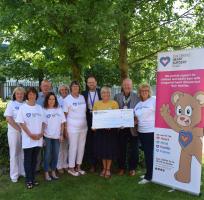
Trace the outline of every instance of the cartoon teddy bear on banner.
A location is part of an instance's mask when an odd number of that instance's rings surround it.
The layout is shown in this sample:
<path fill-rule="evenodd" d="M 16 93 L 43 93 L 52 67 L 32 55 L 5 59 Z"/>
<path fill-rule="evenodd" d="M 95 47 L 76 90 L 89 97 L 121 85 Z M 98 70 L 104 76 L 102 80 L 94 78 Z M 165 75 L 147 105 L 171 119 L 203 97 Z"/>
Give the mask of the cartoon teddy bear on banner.
<path fill-rule="evenodd" d="M 179 92 L 179 91 L 172 94 L 171 101 L 174 106 L 175 106 L 175 110 L 176 114 L 174 118 L 171 116 L 169 107 L 168 103 L 166 106 L 164 103 L 160 109 L 160 113 L 163 118 L 170 128 L 179 133 L 179 141 L 181 148 L 179 167 L 178 171 L 174 175 L 176 180 L 180 182 L 187 183 L 191 182 L 191 164 L 193 155 L 197 159 L 200 164 L 202 163 L 202 144 L 203 128 L 195 127 L 200 123 L 201 119 L 201 108 L 204 107 L 204 92 L 198 92 L 193 96 L 187 93 Z"/>

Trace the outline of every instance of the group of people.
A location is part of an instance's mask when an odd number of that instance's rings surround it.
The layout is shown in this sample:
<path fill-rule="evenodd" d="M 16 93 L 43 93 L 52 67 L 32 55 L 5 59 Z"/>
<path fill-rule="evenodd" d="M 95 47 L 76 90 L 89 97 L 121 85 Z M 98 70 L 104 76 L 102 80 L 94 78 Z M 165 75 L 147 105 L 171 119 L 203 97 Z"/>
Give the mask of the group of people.
<path fill-rule="evenodd" d="M 99 168 L 101 169 L 100 174 L 101 177 L 110 178 L 112 162 L 115 161 L 118 165 L 118 175 L 122 176 L 128 171 L 130 176 L 135 176 L 139 157 L 139 140 L 144 152 L 146 168 L 146 173 L 138 184 L 145 184 L 152 180 L 153 160 L 154 136 L 155 110 L 155 98 L 151 96 L 151 87 L 146 83 L 139 86 L 137 94 L 133 92 L 133 87 L 132 80 L 128 78 L 123 80 L 121 92 L 115 95 L 114 100 L 111 99 L 111 89 L 105 86 L 100 89 L 97 86 L 97 82 L 95 76 L 90 76 L 87 80 L 87 89 L 80 93 L 80 84 L 76 81 L 72 81 L 69 87 L 66 85 L 60 85 L 59 90 L 60 96 L 56 96 L 52 89 L 51 83 L 47 80 L 43 80 L 40 87 L 41 91 L 38 93 L 34 87 L 30 87 L 26 92 L 21 86 L 14 89 L 12 99 L 8 104 L 4 114 L 8 123 L 8 138 L 10 157 L 10 177 L 12 182 L 17 182 L 20 176 L 25 176 L 26 182 L 26 187 L 30 189 L 39 184 L 35 179 L 36 171 L 40 170 L 42 162 L 46 181 L 56 180 L 59 178 L 56 172 L 62 173 L 66 172 L 73 176 L 83 175 L 86 173 L 81 167 L 83 160 L 90 166 L 90 171 L 94 172 Z M 92 112 L 96 110 L 105 110 L 109 109 L 133 109 L 135 118 L 135 128 L 128 128 L 92 129 Z"/>

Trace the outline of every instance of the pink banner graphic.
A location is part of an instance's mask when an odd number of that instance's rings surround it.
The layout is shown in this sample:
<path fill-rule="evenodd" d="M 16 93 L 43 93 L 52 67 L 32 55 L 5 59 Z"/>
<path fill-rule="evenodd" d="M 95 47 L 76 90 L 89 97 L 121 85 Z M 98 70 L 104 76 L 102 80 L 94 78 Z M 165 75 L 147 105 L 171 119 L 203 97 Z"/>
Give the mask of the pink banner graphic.
<path fill-rule="evenodd" d="M 161 53 L 158 56 L 157 90 L 156 91 L 156 113 L 154 147 L 154 159 L 153 180 L 154 182 L 192 193 L 198 195 L 200 192 L 201 172 L 202 160 L 202 142 L 204 122 L 204 63 L 199 59 L 201 55 L 204 57 L 204 49 L 193 49 L 191 50 Z"/>

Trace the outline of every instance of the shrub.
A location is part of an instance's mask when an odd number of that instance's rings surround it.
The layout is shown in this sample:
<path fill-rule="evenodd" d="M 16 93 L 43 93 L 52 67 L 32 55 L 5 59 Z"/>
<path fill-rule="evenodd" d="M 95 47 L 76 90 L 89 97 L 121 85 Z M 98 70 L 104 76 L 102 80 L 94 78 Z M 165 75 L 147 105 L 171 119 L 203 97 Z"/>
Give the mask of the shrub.
<path fill-rule="evenodd" d="M 9 152 L 7 136 L 7 123 L 3 115 L 3 114 L 5 110 L 5 106 L 4 108 L 0 107 L 0 164 L 1 168 L 3 167 L 7 167 L 9 164 Z"/>

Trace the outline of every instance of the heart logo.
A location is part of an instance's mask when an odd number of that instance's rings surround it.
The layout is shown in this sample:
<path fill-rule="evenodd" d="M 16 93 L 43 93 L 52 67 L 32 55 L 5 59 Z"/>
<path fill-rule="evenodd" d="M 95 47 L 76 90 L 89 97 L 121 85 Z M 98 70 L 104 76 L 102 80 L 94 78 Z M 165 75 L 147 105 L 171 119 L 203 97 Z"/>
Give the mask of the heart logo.
<path fill-rule="evenodd" d="M 26 113 L 26 116 L 29 118 L 31 115 L 31 113 Z"/>
<path fill-rule="evenodd" d="M 188 131 L 181 130 L 179 133 L 179 142 L 182 148 L 184 148 L 188 146 L 192 141 L 193 137 L 192 132 Z"/>
<path fill-rule="evenodd" d="M 17 106 L 14 108 L 17 110 L 19 110 L 19 107 Z"/>
<path fill-rule="evenodd" d="M 165 68 L 170 62 L 170 57 L 168 56 L 164 57 L 162 57 L 160 58 L 160 62 Z"/>

